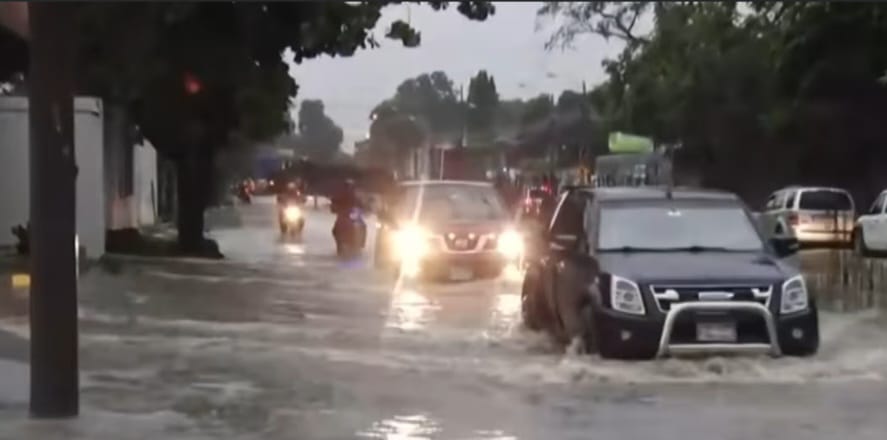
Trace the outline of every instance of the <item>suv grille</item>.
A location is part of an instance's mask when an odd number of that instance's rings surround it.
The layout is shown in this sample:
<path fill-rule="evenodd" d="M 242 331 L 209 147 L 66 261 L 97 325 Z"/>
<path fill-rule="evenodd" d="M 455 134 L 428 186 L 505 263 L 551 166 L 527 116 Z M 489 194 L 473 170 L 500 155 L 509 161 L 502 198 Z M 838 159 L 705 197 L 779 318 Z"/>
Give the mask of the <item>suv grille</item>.
<path fill-rule="evenodd" d="M 470 233 L 444 233 L 444 239 L 447 249 L 458 252 L 472 251 L 476 249 L 480 238 L 480 234 Z"/>
<path fill-rule="evenodd" d="M 768 305 L 773 292 L 773 285 L 755 284 L 753 285 L 653 285 L 649 286 L 659 309 L 664 312 L 670 310 L 671 305 L 675 303 L 705 300 L 716 301 L 754 301 L 766 306 Z"/>

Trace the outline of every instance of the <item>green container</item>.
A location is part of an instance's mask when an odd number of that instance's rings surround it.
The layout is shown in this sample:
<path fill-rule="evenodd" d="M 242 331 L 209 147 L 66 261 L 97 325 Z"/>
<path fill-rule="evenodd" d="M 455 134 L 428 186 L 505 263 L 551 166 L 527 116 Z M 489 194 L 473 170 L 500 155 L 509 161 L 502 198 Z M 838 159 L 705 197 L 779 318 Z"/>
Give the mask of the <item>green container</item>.
<path fill-rule="evenodd" d="M 651 138 L 635 135 L 627 134 L 619 132 L 614 132 L 610 134 L 608 143 L 609 151 L 615 153 L 649 153 L 654 151 L 654 144 Z"/>

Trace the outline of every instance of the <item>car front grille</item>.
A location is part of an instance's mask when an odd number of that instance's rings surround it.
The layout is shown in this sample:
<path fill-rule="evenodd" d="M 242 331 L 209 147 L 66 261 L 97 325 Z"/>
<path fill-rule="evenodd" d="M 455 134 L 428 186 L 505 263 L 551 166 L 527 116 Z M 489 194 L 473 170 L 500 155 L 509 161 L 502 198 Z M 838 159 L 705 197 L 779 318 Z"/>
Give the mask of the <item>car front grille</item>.
<path fill-rule="evenodd" d="M 733 284 L 725 285 L 713 285 L 650 285 L 649 288 L 660 310 L 664 312 L 669 311 L 672 304 L 676 303 L 698 301 L 753 301 L 768 306 L 775 286 L 766 284 L 737 285 Z"/>

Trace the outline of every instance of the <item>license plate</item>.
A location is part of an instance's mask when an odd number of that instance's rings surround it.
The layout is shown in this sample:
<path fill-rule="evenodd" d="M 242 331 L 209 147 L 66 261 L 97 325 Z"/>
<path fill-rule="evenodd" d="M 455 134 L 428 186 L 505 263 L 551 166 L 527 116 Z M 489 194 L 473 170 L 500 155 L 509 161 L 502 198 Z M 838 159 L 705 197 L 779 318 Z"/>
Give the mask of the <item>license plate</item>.
<path fill-rule="evenodd" d="M 733 322 L 713 322 L 709 323 L 697 323 L 697 340 L 701 342 L 735 342 L 737 338 L 736 324 Z"/>
<path fill-rule="evenodd" d="M 455 240 L 455 247 L 459 249 L 466 249 L 468 246 L 468 240 L 466 239 L 459 239 Z"/>
<path fill-rule="evenodd" d="M 454 267 L 450 269 L 450 279 L 456 281 L 464 281 L 472 279 L 474 274 L 472 270 L 467 268 L 459 267 Z"/>

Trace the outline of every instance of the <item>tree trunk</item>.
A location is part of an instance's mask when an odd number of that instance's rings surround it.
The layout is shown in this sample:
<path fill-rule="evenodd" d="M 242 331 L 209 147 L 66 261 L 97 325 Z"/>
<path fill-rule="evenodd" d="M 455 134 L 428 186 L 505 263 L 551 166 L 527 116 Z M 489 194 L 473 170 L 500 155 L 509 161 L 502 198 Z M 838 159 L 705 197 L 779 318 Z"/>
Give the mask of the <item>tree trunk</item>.
<path fill-rule="evenodd" d="M 30 295 L 30 412 L 33 417 L 52 418 L 77 416 L 79 412 L 79 386 L 77 292 L 77 260 L 75 255 L 76 183 L 76 170 L 74 150 L 74 82 L 75 48 L 72 42 L 76 34 L 70 18 L 76 5 L 69 3 L 33 3 L 29 5 L 31 35 L 30 52 L 30 193 L 31 286 Z"/>
<path fill-rule="evenodd" d="M 202 256 L 221 257 L 217 250 L 208 247 L 208 243 L 203 234 L 205 229 L 204 214 L 207 203 L 208 190 L 210 186 L 212 153 L 209 148 L 193 148 L 177 161 L 177 201 L 178 205 L 177 214 L 178 244 L 182 254 Z"/>

